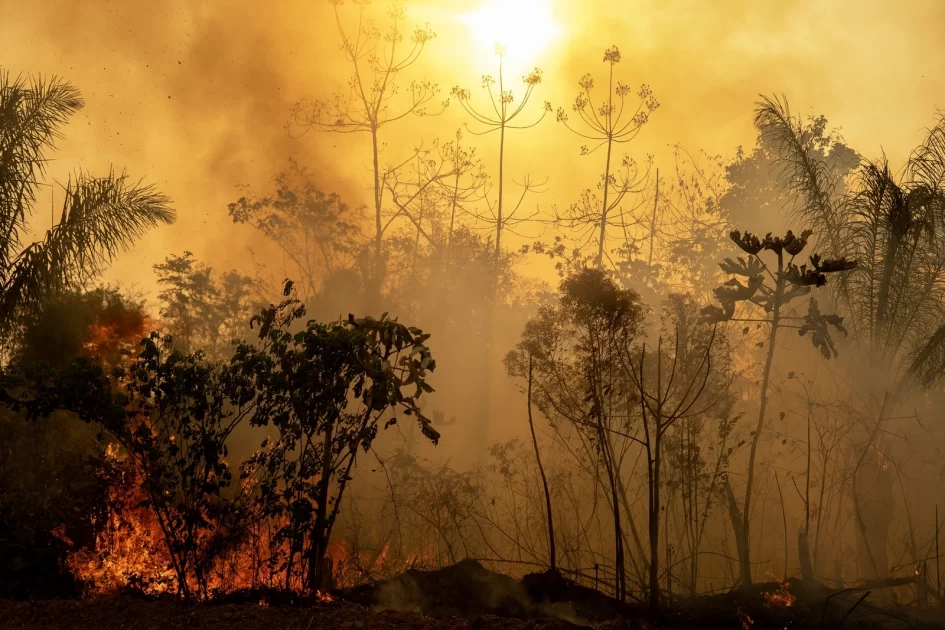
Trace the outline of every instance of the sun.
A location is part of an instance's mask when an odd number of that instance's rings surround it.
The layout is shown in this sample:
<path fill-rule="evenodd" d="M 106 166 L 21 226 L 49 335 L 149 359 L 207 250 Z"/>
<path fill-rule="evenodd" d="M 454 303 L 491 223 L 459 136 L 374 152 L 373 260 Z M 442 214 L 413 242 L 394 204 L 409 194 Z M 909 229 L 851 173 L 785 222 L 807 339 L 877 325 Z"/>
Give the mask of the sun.
<path fill-rule="evenodd" d="M 505 59 L 515 65 L 534 63 L 562 31 L 561 26 L 555 21 L 552 7 L 551 0 L 485 0 L 478 10 L 463 15 L 459 18 L 468 26 L 484 59 L 493 59 L 496 43 L 504 48 Z"/>

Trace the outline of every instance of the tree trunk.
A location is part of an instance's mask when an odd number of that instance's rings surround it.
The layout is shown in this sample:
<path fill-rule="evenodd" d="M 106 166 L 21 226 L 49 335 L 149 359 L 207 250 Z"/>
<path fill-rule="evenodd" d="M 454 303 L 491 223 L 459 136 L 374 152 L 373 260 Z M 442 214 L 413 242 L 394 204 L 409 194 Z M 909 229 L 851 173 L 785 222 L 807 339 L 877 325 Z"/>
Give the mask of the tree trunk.
<path fill-rule="evenodd" d="M 659 524 L 660 502 L 660 452 L 659 423 L 657 423 L 657 428 L 654 440 L 654 448 L 650 464 L 652 471 L 650 482 L 651 487 L 650 492 L 651 498 L 649 514 L 650 554 L 649 579 L 649 606 L 651 610 L 659 609 L 660 599 L 659 574 Z"/>
<path fill-rule="evenodd" d="M 725 489 L 728 502 L 730 519 L 732 523 L 735 537 L 740 569 L 740 582 L 744 585 L 750 585 L 752 579 L 748 544 L 744 537 L 745 530 L 743 526 L 741 514 L 732 488 L 727 478 L 725 484 Z"/>
<path fill-rule="evenodd" d="M 780 310 L 783 297 L 785 280 L 780 276 L 783 265 L 783 253 L 778 250 L 778 256 L 776 288 L 773 300 L 773 308 L 770 332 L 768 342 L 768 349 L 762 381 L 760 406 L 758 420 L 751 447 L 747 475 L 746 491 L 742 513 L 741 542 L 744 546 L 744 557 L 739 553 L 742 565 L 740 569 L 743 586 L 751 585 L 752 581 L 750 562 L 750 531 L 751 503 L 754 478 L 756 453 L 765 421 L 765 416 L 768 399 L 768 390 L 772 365 L 775 352 L 777 331 L 780 321 Z"/>
<path fill-rule="evenodd" d="M 808 584 L 812 584 L 814 580 L 809 544 L 808 535 L 806 531 L 801 531 L 798 535 L 798 547 L 799 561 L 803 580 Z"/>
<path fill-rule="evenodd" d="M 546 504 L 549 545 L 549 569 L 554 572 L 557 571 L 556 562 L 556 550 L 552 508 L 549 488 L 546 475 L 543 467 L 536 435 L 532 414 L 533 357 L 529 356 L 529 365 L 527 399 L 528 409 L 528 419 L 538 467 L 542 481 Z"/>
<path fill-rule="evenodd" d="M 324 437 L 318 495 L 318 504 L 316 508 L 315 522 L 311 531 L 308 564 L 308 574 L 307 579 L 309 591 L 313 593 L 320 589 L 322 584 L 325 556 L 327 549 L 328 502 L 331 482 L 331 462 L 334 426 L 334 422 L 329 420 L 325 432 Z"/>
<path fill-rule="evenodd" d="M 381 181 L 379 167 L 378 126 L 373 125 L 371 130 L 372 136 L 372 147 L 374 183 L 374 210 L 375 218 L 374 257 L 372 274 L 368 288 L 368 297 L 369 311 L 379 312 L 380 308 L 382 286 L 385 274 L 385 264 L 383 258 L 382 194 Z"/>
<path fill-rule="evenodd" d="M 657 167 L 656 174 L 656 184 L 653 210 L 650 229 L 649 246 L 648 267 L 652 267 L 653 261 L 654 247 L 655 231 L 658 208 L 659 190 L 659 170 Z"/>
<path fill-rule="evenodd" d="M 604 261 L 603 261 L 605 249 L 607 219 L 609 213 L 608 202 L 612 148 L 613 139 L 611 136 L 608 140 L 606 159 L 603 195 L 599 231 L 599 244 L 597 258 L 597 269 L 604 269 Z"/>

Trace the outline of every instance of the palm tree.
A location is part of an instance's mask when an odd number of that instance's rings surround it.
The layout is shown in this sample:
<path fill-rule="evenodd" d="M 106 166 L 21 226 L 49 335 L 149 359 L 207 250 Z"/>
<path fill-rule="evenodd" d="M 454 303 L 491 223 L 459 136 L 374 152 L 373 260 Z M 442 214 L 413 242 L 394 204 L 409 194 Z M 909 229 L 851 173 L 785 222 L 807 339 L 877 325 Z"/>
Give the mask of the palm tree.
<path fill-rule="evenodd" d="M 819 247 L 832 258 L 856 259 L 858 266 L 833 286 L 836 302 L 853 334 L 849 336 L 869 370 L 875 397 L 867 439 L 858 447 L 853 472 L 853 497 L 857 527 L 865 534 L 857 490 L 857 474 L 897 405 L 912 391 L 933 385 L 945 376 L 945 183 L 945 114 L 940 117 L 897 175 L 892 171 L 884 155 L 879 161 L 862 161 L 848 190 L 828 161 L 814 157 L 810 136 L 791 113 L 785 100 L 763 99 L 756 111 L 755 123 L 776 148 L 782 184 L 797 201 L 794 212 L 825 236 Z"/>
<path fill-rule="evenodd" d="M 791 115 L 786 102 L 766 98 L 758 107 L 755 121 L 762 133 L 775 140 L 782 185 L 796 193 L 795 213 L 825 235 L 820 247 L 829 257 L 855 259 L 859 266 L 835 285 L 836 298 L 853 333 L 852 339 L 894 392 L 911 385 L 930 386 L 945 374 L 945 226 L 945 115 L 941 118 L 912 153 L 899 176 L 892 171 L 886 159 L 863 162 L 855 174 L 853 185 L 844 194 L 835 194 L 841 183 L 824 160 L 813 159 L 799 121 Z"/>
<path fill-rule="evenodd" d="M 47 153 L 61 136 L 60 129 L 83 105 L 78 89 L 57 78 L 12 76 L 0 70 L 0 342 L 7 343 L 24 320 L 36 314 L 50 296 L 62 290 L 76 287 L 93 277 L 117 254 L 126 249 L 150 228 L 175 221 L 175 214 L 167 198 L 152 187 L 129 181 L 125 175 L 112 172 L 98 179 L 79 170 L 64 187 L 64 201 L 59 218 L 38 242 L 24 243 L 47 162 Z"/>

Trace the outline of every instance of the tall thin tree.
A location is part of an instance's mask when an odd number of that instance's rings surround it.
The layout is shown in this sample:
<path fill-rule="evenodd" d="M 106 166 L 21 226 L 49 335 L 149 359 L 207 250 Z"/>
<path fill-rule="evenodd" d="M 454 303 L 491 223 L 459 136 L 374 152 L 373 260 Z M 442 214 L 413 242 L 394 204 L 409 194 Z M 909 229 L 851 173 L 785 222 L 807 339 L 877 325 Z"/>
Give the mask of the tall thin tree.
<path fill-rule="evenodd" d="M 499 158 L 497 178 L 497 197 L 489 205 L 490 216 L 482 218 L 495 226 L 494 255 L 495 273 L 493 293 L 498 294 L 498 272 L 502 255 L 502 237 L 506 228 L 522 220 L 517 214 L 527 192 L 534 187 L 529 180 L 525 180 L 521 197 L 510 211 L 505 204 L 505 167 L 506 135 L 507 131 L 533 128 L 539 124 L 551 109 L 550 103 L 546 101 L 541 114 L 527 122 L 518 122 L 530 100 L 536 87 L 541 83 L 542 71 L 537 67 L 522 78 L 525 88 L 524 93 L 517 104 L 512 90 L 507 88 L 503 64 L 505 49 L 498 43 L 495 48 L 498 59 L 498 92 L 495 91 L 496 79 L 491 75 L 483 75 L 481 84 L 489 97 L 492 112 L 473 107 L 471 91 L 455 85 L 451 93 L 474 121 L 484 128 L 480 131 L 469 130 L 476 136 L 499 132 Z"/>
<path fill-rule="evenodd" d="M 660 106 L 650 88 L 644 83 L 636 93 L 639 100 L 636 106 L 627 107 L 627 98 L 631 93 L 631 87 L 614 79 L 614 68 L 622 59 L 617 45 L 605 50 L 603 60 L 608 66 L 607 94 L 600 103 L 596 103 L 592 93 L 595 83 L 591 74 L 585 74 L 578 83 L 581 89 L 571 108 L 582 124 L 578 127 L 572 124 L 564 108 L 557 109 L 557 119 L 576 135 L 590 143 L 581 146 L 581 155 L 591 155 L 604 148 L 603 175 L 596 187 L 600 196 L 588 189 L 583 192 L 581 200 L 570 206 L 568 212 L 559 220 L 562 224 L 578 232 L 578 237 L 583 243 L 597 241 L 595 264 L 602 269 L 607 255 L 607 226 L 624 227 L 632 220 L 620 209 L 626 195 L 644 190 L 646 175 L 640 175 L 635 161 L 626 154 L 616 165 L 614 149 L 633 140 L 647 122 L 650 114 Z"/>
<path fill-rule="evenodd" d="M 373 182 L 373 208 L 374 229 L 371 268 L 363 270 L 370 298 L 378 307 L 385 277 L 384 240 L 384 216 L 385 172 L 381 163 L 382 131 L 389 125 L 410 116 L 423 116 L 438 113 L 426 109 L 439 93 L 437 85 L 429 81 L 412 82 L 409 86 L 409 96 L 400 103 L 394 98 L 399 94 L 397 78 L 417 62 L 426 46 L 436 35 L 427 27 L 414 29 L 405 45 L 403 24 L 407 16 L 402 3 L 393 2 L 388 9 L 388 28 L 382 32 L 369 16 L 370 0 L 355 0 L 358 14 L 357 27 L 352 31 L 345 26 L 341 14 L 342 0 L 330 0 L 334 8 L 337 29 L 341 39 L 340 47 L 353 70 L 346 90 L 338 92 L 328 100 L 301 101 L 293 108 L 292 121 L 303 129 L 348 134 L 369 134 L 371 141 L 371 158 Z"/>

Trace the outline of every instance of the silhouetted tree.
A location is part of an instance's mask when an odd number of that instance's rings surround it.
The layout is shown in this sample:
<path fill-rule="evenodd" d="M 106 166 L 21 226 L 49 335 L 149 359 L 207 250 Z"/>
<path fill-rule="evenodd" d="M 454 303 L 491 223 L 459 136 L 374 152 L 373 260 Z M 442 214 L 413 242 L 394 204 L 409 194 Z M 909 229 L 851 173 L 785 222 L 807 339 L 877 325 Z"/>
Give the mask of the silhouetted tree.
<path fill-rule="evenodd" d="M 666 482 L 661 478 L 666 436 L 678 422 L 706 415 L 725 398 L 727 375 L 712 363 L 719 358 L 726 362 L 727 357 L 720 357 L 717 341 L 717 325 L 707 326 L 699 322 L 693 307 L 686 308 L 684 296 L 671 296 L 664 312 L 664 326 L 655 347 L 647 353 L 647 343 L 633 338 L 615 340 L 623 346 L 622 367 L 628 377 L 627 384 L 637 400 L 640 411 L 640 427 L 635 432 L 635 439 L 645 452 L 647 466 L 649 553 L 648 603 L 652 610 L 660 606 L 659 565 L 659 525 L 664 506 L 661 492 Z"/>
<path fill-rule="evenodd" d="M 733 321 L 769 325 L 766 355 L 761 385 L 758 423 L 753 433 L 748 465 L 745 498 L 740 512 L 730 486 L 726 488 L 730 503 L 730 512 L 735 529 L 740 563 L 740 578 L 743 585 L 752 584 L 750 557 L 750 512 L 757 447 L 765 424 L 770 380 L 778 333 L 781 328 L 795 328 L 802 336 L 810 332 L 812 344 L 828 359 L 838 354 L 830 333 L 830 326 L 846 335 L 842 316 L 821 314 L 817 302 L 812 297 L 808 302 L 808 313 L 802 317 L 787 315 L 781 311 L 792 301 L 809 294 L 812 288 L 826 285 L 827 274 L 852 270 L 856 264 L 843 259 L 835 260 L 823 259 L 817 254 L 810 255 L 810 264 L 796 265 L 793 261 L 805 248 L 811 232 L 806 231 L 799 237 L 788 231 L 784 237 L 772 237 L 769 233 L 763 240 L 748 232 L 743 235 L 738 230 L 731 232 L 731 238 L 749 257 L 736 260 L 729 258 L 719 265 L 725 273 L 745 278 L 745 285 L 736 277 L 714 290 L 721 306 L 709 305 L 702 310 L 706 321 L 714 323 Z M 746 317 L 744 313 L 737 313 L 740 306 L 763 309 L 762 317 Z M 776 263 L 770 268 L 761 256 L 762 252 L 772 252 Z"/>
<path fill-rule="evenodd" d="M 643 191 L 646 175 L 640 176 L 635 161 L 625 154 L 618 167 L 614 162 L 614 147 L 631 142 L 646 123 L 650 115 L 659 105 L 648 86 L 642 85 L 637 94 L 639 101 L 636 107 L 627 106 L 626 100 L 631 91 L 630 87 L 614 79 L 614 68 L 621 60 L 620 50 L 615 45 L 605 51 L 603 60 L 608 66 L 607 92 L 602 101 L 595 103 L 592 94 L 594 80 L 590 74 L 585 74 L 578 83 L 581 89 L 572 107 L 583 125 L 578 127 L 572 125 L 564 108 L 557 109 L 557 119 L 576 135 L 590 142 L 581 147 L 581 155 L 590 155 L 606 147 L 603 174 L 597 186 L 601 198 L 590 189 L 584 190 L 580 201 L 570 206 L 567 215 L 558 218 L 564 226 L 575 231 L 582 246 L 597 240 L 594 264 L 602 269 L 607 251 L 607 227 L 616 227 L 625 233 L 634 221 L 621 207 L 626 195 Z"/>
<path fill-rule="evenodd" d="M 275 536 L 290 543 L 284 569 L 288 586 L 296 566 L 304 577 L 303 582 L 312 593 L 321 588 L 331 576 L 325 564 L 326 551 L 348 482 L 352 477 L 359 450 L 369 450 L 380 429 L 397 424 L 397 412 L 416 419 L 424 436 L 436 444 L 439 434 L 417 406 L 421 394 L 434 391 L 425 379 L 435 366 L 423 332 L 382 316 L 325 325 L 310 320 L 305 329 L 293 334 L 289 326 L 306 312 L 298 301 L 289 297 L 254 317 L 262 347 L 241 345 L 234 358 L 260 387 L 252 425 L 273 427 L 278 434 L 264 442 L 260 451 L 249 460 L 246 473 L 257 484 L 263 515 L 283 517 Z M 286 284 L 286 296 L 290 295 L 291 283 Z"/>
<path fill-rule="evenodd" d="M 857 449 L 852 486 L 856 525 L 859 535 L 865 540 L 867 526 L 862 517 L 858 476 L 886 423 L 911 387 L 931 387 L 945 375 L 945 255 L 941 234 L 945 227 L 945 119 L 940 119 L 910 156 L 900 177 L 893 174 L 885 158 L 858 167 L 850 189 L 844 185 L 845 171 L 819 149 L 817 141 L 791 113 L 786 100 L 764 99 L 756 111 L 756 124 L 775 149 L 779 168 L 779 183 L 791 197 L 795 214 L 818 226 L 824 236 L 820 245 L 832 256 L 854 259 L 860 264 L 835 285 L 834 296 L 853 332 L 852 337 L 877 390 L 876 408 L 867 412 L 876 417 Z M 876 573 L 885 573 L 872 558 L 879 550 L 869 550 L 870 560 Z"/>
<path fill-rule="evenodd" d="M 613 518 L 615 587 L 617 598 L 623 600 L 627 594 L 625 539 L 628 525 L 638 552 L 637 563 L 644 557 L 643 548 L 626 500 L 622 466 L 629 447 L 640 441 L 628 431 L 629 418 L 639 407 L 629 395 L 629 375 L 622 369 L 627 345 L 643 333 L 644 309 L 636 292 L 620 288 L 600 270 L 589 269 L 562 280 L 559 305 L 542 307 L 526 325 L 518 353 L 510 355 L 512 374 L 525 374 L 528 366 L 521 364 L 523 360 L 532 362 L 533 399 L 536 406 L 555 427 L 566 425 L 572 427 L 580 440 L 580 450 L 575 455 L 607 496 Z"/>
<path fill-rule="evenodd" d="M 522 78 L 526 89 L 517 104 L 514 93 L 506 87 L 503 69 L 504 48 L 496 43 L 496 54 L 499 60 L 498 75 L 498 92 L 494 91 L 496 80 L 491 74 L 482 76 L 482 86 L 490 98 L 491 111 L 474 107 L 472 103 L 472 95 L 469 89 L 453 86 L 452 94 L 473 120 L 485 129 L 478 131 L 469 130 L 475 135 L 484 135 L 499 131 L 498 191 L 494 201 L 489 201 L 489 215 L 475 215 L 480 219 L 495 227 L 494 251 L 495 277 L 494 282 L 499 282 L 498 273 L 502 252 L 502 236 L 505 229 L 528 219 L 516 216 L 526 195 L 534 186 L 527 177 L 522 184 L 522 193 L 517 202 L 510 210 L 505 204 L 505 144 L 507 131 L 529 129 L 539 124 L 551 109 L 550 103 L 546 102 L 540 115 L 527 123 L 518 120 L 528 104 L 536 87 L 541 83 L 542 71 L 537 67 Z M 494 292 L 498 291 L 497 284 Z"/>
<path fill-rule="evenodd" d="M 346 134 L 363 133 L 370 135 L 372 151 L 373 193 L 372 205 L 374 224 L 372 265 L 363 270 L 370 298 L 377 308 L 385 276 L 384 243 L 384 169 L 381 163 L 382 132 L 388 125 L 411 115 L 422 116 L 430 114 L 427 108 L 439 92 L 438 87 L 429 81 L 412 82 L 409 86 L 409 96 L 401 106 L 397 104 L 398 85 L 397 78 L 418 61 L 426 45 L 436 36 L 429 28 L 417 28 L 409 35 L 409 42 L 405 44 L 403 26 L 405 11 L 401 3 L 392 3 L 387 12 L 389 24 L 383 33 L 369 16 L 370 0 L 357 0 L 358 25 L 353 32 L 344 26 L 340 9 L 344 0 L 332 0 L 343 53 L 353 72 L 347 89 L 338 92 L 330 99 L 311 102 L 302 101 L 293 110 L 293 121 L 302 128 Z"/>
<path fill-rule="evenodd" d="M 508 353 L 506 360 L 506 365 L 510 375 L 526 379 L 525 391 L 527 398 L 527 416 L 536 463 L 540 474 L 545 501 L 546 520 L 548 531 L 548 546 L 549 568 L 552 572 L 557 572 L 557 557 L 551 496 L 547 476 L 542 461 L 536 433 L 532 410 L 532 403 L 534 379 L 534 359 L 530 355 L 522 356 L 523 349 Z"/>
<path fill-rule="evenodd" d="M 169 255 L 163 263 L 154 265 L 159 287 L 160 312 L 162 328 L 173 338 L 175 346 L 188 354 L 201 349 L 210 359 L 226 359 L 231 353 L 231 345 L 234 340 L 245 337 L 248 331 L 247 322 L 257 305 L 256 282 L 251 278 L 233 271 L 223 274 L 218 280 L 212 268 L 195 260 L 191 252 L 184 252 L 183 256 Z"/>
<path fill-rule="evenodd" d="M 317 187 L 309 171 L 292 161 L 288 170 L 281 173 L 275 179 L 276 189 L 274 193 L 262 195 L 247 194 L 228 206 L 230 216 L 234 222 L 251 225 L 277 246 L 294 267 L 293 277 L 299 278 L 298 290 L 303 301 L 310 301 L 321 292 L 326 281 L 333 276 L 357 271 L 359 254 L 364 246 L 361 223 L 365 217 L 362 208 L 351 208 L 335 193 L 325 193 Z"/>

